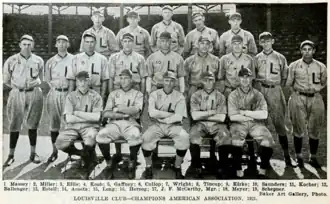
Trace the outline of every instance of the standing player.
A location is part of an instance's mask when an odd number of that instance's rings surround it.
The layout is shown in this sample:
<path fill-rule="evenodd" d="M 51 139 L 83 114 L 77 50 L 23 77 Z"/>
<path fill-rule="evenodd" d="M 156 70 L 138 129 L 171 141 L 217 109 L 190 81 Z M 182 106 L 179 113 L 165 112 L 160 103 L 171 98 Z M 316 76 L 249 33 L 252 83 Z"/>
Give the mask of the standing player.
<path fill-rule="evenodd" d="M 37 128 L 38 128 L 42 112 L 43 100 L 43 95 L 41 89 L 38 87 L 41 83 L 44 67 L 44 62 L 42 58 L 32 53 L 31 51 L 34 45 L 34 39 L 29 35 L 23 35 L 20 39 L 20 53 L 14 55 L 8 58 L 5 63 L 3 69 L 3 85 L 11 88 L 9 95 L 7 106 L 7 113 L 9 122 L 10 138 L 10 149 L 8 157 L 3 166 L 10 166 L 14 161 L 14 154 L 24 116 L 26 110 L 26 122 L 30 144 L 30 160 L 35 163 L 40 163 L 40 157 L 35 153 L 37 138 Z"/>
<path fill-rule="evenodd" d="M 133 82 L 132 78 L 133 76 L 132 72 L 128 69 L 123 69 L 119 75 L 120 77 L 120 84 L 121 88 L 113 91 L 110 93 L 103 115 L 104 118 L 110 118 L 110 122 L 106 126 L 106 127 L 100 130 L 96 138 L 97 142 L 104 157 L 107 163 L 107 167 L 110 171 L 113 167 L 110 155 L 110 147 L 109 143 L 123 137 L 127 140 L 129 146 L 130 152 L 130 158 L 128 167 L 129 171 L 129 179 L 135 178 L 136 165 L 137 161 L 137 154 L 140 148 L 142 142 L 141 131 L 141 125 L 137 121 L 139 118 L 142 110 L 143 104 L 143 95 L 140 91 L 133 89 Z"/>
<path fill-rule="evenodd" d="M 169 6 L 164 6 L 162 9 L 162 13 L 163 21 L 156 24 L 152 27 L 151 34 L 151 48 L 154 53 L 160 49 L 158 46 L 159 44 L 158 40 L 163 32 L 167 32 L 170 33 L 171 38 L 170 49 L 175 52 L 176 52 L 180 55 L 184 54 L 183 53 L 184 45 L 184 40 L 185 36 L 184 31 L 181 25 L 176 22 L 172 21 L 173 12 L 173 8 Z"/>
<path fill-rule="evenodd" d="M 116 39 L 115 34 L 108 28 L 107 28 L 101 24 L 105 21 L 104 15 L 102 9 L 97 9 L 99 10 L 94 11 L 92 15 L 91 19 L 93 22 L 93 27 L 92 27 L 83 32 L 80 48 L 80 52 L 84 52 L 84 37 L 86 33 L 91 33 L 95 35 L 96 40 L 95 47 L 95 51 L 100 53 L 108 58 L 110 57 L 110 55 L 118 51 L 119 49 Z"/>
<path fill-rule="evenodd" d="M 242 37 L 243 41 L 243 45 L 244 53 L 248 54 L 253 57 L 257 54 L 257 49 L 255 41 L 253 35 L 248 31 L 244 30 L 240 28 L 240 25 L 242 21 L 241 14 L 236 12 L 236 13 L 231 14 L 229 17 L 229 21 L 228 21 L 231 27 L 231 29 L 225 32 L 220 36 L 219 49 L 219 56 L 220 58 L 224 55 L 229 53 L 232 52 L 232 46 L 231 41 L 234 36 L 238 35 Z"/>
<path fill-rule="evenodd" d="M 231 38 L 231 40 L 232 52 L 221 57 L 220 62 L 220 69 L 218 77 L 219 81 L 220 79 L 221 88 L 224 89 L 223 92 L 227 99 L 230 92 L 231 92 L 239 86 L 240 82 L 238 75 L 239 71 L 243 68 L 247 68 L 251 70 L 252 72 L 252 76 L 255 77 L 255 65 L 254 61 L 251 56 L 247 55 L 248 54 L 243 53 L 243 39 L 240 35 L 236 35 Z"/>
<path fill-rule="evenodd" d="M 89 74 L 85 71 L 80 71 L 76 76 L 77 90 L 69 93 L 66 98 L 63 115 L 65 119 L 66 125 L 65 129 L 60 133 L 55 143 L 57 148 L 58 149 L 71 155 L 76 155 L 81 156 L 85 164 L 86 170 L 87 179 L 92 168 L 96 161 L 95 144 L 96 143 L 95 138 L 98 132 L 99 124 L 101 118 L 102 112 L 102 98 L 96 91 L 89 89 Z M 74 141 L 81 137 L 84 143 L 84 148 L 81 150 L 76 149 L 74 145 Z"/>
<path fill-rule="evenodd" d="M 215 142 L 218 147 L 219 165 L 218 178 L 220 178 L 225 169 L 228 164 L 229 147 L 231 143 L 229 131 L 224 123 L 226 116 L 227 111 L 226 100 L 225 96 L 215 89 L 215 76 L 213 72 L 207 71 L 202 74 L 201 77 L 203 85 L 203 89 L 196 92 L 192 95 L 190 103 L 191 113 L 194 123 L 190 130 L 190 149 L 192 160 L 191 164 L 196 170 L 197 178 L 202 178 L 202 171 L 200 157 L 201 149 L 200 151 L 200 146 L 202 143 L 202 137 L 209 136 L 213 137 Z"/>
<path fill-rule="evenodd" d="M 262 93 L 253 88 L 252 87 L 252 72 L 246 68 L 242 68 L 238 74 L 240 82 L 240 86 L 235 90 L 229 94 L 228 101 L 228 115 L 232 123 L 230 127 L 230 130 L 232 138 L 233 152 L 232 150 L 233 158 L 233 164 L 236 171 L 236 176 L 241 179 L 244 175 L 241 164 L 243 147 L 245 139 L 248 134 L 257 141 L 261 141 L 259 150 L 261 161 L 259 173 L 259 178 L 265 178 L 266 174 L 266 170 L 270 167 L 270 159 L 272 156 L 273 150 L 272 148 L 274 141 L 271 134 L 262 121 L 268 118 L 267 104 Z"/>
<path fill-rule="evenodd" d="M 74 56 L 73 61 L 73 76 L 77 75 L 80 71 L 88 71 L 90 78 L 89 83 L 89 87 L 95 91 L 100 94 L 104 101 L 106 101 L 107 91 L 110 85 L 109 80 L 109 75 L 108 62 L 106 57 L 95 51 L 97 40 L 96 36 L 92 33 L 86 32 L 83 36 L 83 44 L 84 52 L 78 54 Z M 75 77 L 70 79 L 75 80 Z"/>
<path fill-rule="evenodd" d="M 267 102 L 269 115 L 272 120 L 279 138 L 279 142 L 283 150 L 284 154 L 285 162 L 287 166 L 291 165 L 291 161 L 288 149 L 288 139 L 286 134 L 285 121 L 286 103 L 284 95 L 281 86 L 285 86 L 286 81 L 288 73 L 288 68 L 286 58 L 281 54 L 272 49 L 272 45 L 274 44 L 274 40 L 272 34 L 268 32 L 264 32 L 259 35 L 259 44 L 263 47 L 263 51 L 259 53 L 256 57 L 256 75 L 257 81 L 260 85 L 260 91 L 264 96 Z"/>
<path fill-rule="evenodd" d="M 159 46 L 160 50 L 150 55 L 147 60 L 146 63 L 148 75 L 146 82 L 146 90 L 149 95 L 151 92 L 163 87 L 163 74 L 170 71 L 175 73 L 179 79 L 179 89 L 182 94 L 185 89 L 185 80 L 184 82 L 185 72 L 183 66 L 183 58 L 179 54 L 175 52 L 170 50 L 171 40 L 171 34 L 168 32 L 163 32 L 159 37 L 158 42 L 159 40 Z"/>
<path fill-rule="evenodd" d="M 311 157 L 309 163 L 316 168 L 321 168 L 316 158 L 317 151 L 319 143 L 319 139 L 322 128 L 323 128 L 325 111 L 323 99 L 319 92 L 327 85 L 327 75 L 326 66 L 322 63 L 312 58 L 315 52 L 315 44 L 311 41 L 307 40 L 301 43 L 300 48 L 302 54 L 302 58 L 294 62 L 289 65 L 289 72 L 286 85 L 292 87 L 292 94 L 289 99 L 288 104 L 288 114 L 293 126 L 294 143 L 298 164 L 300 168 L 304 167 L 303 157 L 301 152 L 302 148 L 302 140 L 306 133 L 309 135 L 309 144 Z"/>
<path fill-rule="evenodd" d="M 151 93 L 149 99 L 149 115 L 154 120 L 154 124 L 150 126 L 142 136 L 143 140 L 142 146 L 143 152 L 146 162 L 146 179 L 152 179 L 153 175 L 152 168 L 152 152 L 156 147 L 157 143 L 162 137 L 167 136 L 171 137 L 174 141 L 174 145 L 177 151 L 174 167 L 175 174 L 177 179 L 182 179 L 181 166 L 184 157 L 189 147 L 189 136 L 182 126 L 182 121 L 184 117 L 187 117 L 185 99 L 182 93 L 174 90 L 175 82 L 177 78 L 175 72 L 168 71 L 163 74 L 164 87 L 163 89 L 159 89 Z"/>
<path fill-rule="evenodd" d="M 119 48 L 122 49 L 123 47 L 121 44 L 122 38 L 124 34 L 129 33 L 133 35 L 134 46 L 133 50 L 138 53 L 142 55 L 145 59 L 152 53 L 150 45 L 151 39 L 149 32 L 145 29 L 139 26 L 138 24 L 140 20 L 139 14 L 134 10 L 132 8 L 127 14 L 127 21 L 129 24 L 127 27 L 120 29 L 116 37 L 119 45 Z"/>
<path fill-rule="evenodd" d="M 186 58 L 197 53 L 198 49 L 195 42 L 198 41 L 198 40 L 201 36 L 206 37 L 211 39 L 211 46 L 210 46 L 208 51 L 213 54 L 214 53 L 219 50 L 219 37 L 217 31 L 211 28 L 205 26 L 204 21 L 205 23 L 205 18 L 202 12 L 196 12 L 192 14 L 192 20 L 196 27 L 195 29 L 191 31 L 186 35 L 184 47 L 184 58 Z"/>
<path fill-rule="evenodd" d="M 58 50 L 58 54 L 49 59 L 46 63 L 44 80 L 49 83 L 52 87 L 46 98 L 45 108 L 47 112 L 48 116 L 50 120 L 50 131 L 51 139 L 53 147 L 53 151 L 51 155 L 48 160 L 48 162 L 52 162 L 56 160 L 58 156 L 58 152 L 55 146 L 56 139 L 59 134 L 61 123 L 61 118 L 63 110 L 66 95 L 70 92 L 74 90 L 74 81 L 68 79 L 72 77 L 72 65 L 73 55 L 67 52 L 67 48 L 69 47 L 69 40 L 67 36 L 61 35 L 56 38 L 56 46 Z"/>

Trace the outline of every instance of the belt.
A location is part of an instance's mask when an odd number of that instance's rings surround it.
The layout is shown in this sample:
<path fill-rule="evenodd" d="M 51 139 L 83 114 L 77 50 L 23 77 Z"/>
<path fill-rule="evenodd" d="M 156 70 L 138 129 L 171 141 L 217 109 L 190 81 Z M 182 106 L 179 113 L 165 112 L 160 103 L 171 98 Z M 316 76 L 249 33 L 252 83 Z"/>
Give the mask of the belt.
<path fill-rule="evenodd" d="M 270 85 L 262 83 L 261 85 L 266 88 L 275 88 L 275 85 Z"/>
<path fill-rule="evenodd" d="M 56 91 L 63 92 L 67 92 L 68 90 L 68 88 L 55 88 Z"/>
<path fill-rule="evenodd" d="M 26 89 L 17 89 L 21 92 L 30 92 L 34 90 L 34 88 L 30 88 Z"/>
<path fill-rule="evenodd" d="M 315 95 L 315 93 L 308 93 L 302 92 L 298 92 L 299 94 L 307 97 L 314 97 Z"/>

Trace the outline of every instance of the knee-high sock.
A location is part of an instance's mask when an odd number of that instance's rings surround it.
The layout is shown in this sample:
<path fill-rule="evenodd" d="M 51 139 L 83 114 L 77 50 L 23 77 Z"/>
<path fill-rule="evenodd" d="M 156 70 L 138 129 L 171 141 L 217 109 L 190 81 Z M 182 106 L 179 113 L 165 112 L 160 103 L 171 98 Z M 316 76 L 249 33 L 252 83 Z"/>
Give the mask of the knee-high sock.
<path fill-rule="evenodd" d="M 34 153 L 35 153 L 35 149 L 37 140 L 37 129 L 29 129 L 28 132 L 29 139 L 31 148 L 31 154 Z"/>
<path fill-rule="evenodd" d="M 98 145 L 103 156 L 106 161 L 109 161 L 111 159 L 110 150 L 110 144 L 98 144 Z"/>
<path fill-rule="evenodd" d="M 200 156 L 200 146 L 196 144 L 190 144 L 191 162 L 192 160 L 191 164 L 194 166 L 192 167 L 199 167 L 201 165 Z"/>
<path fill-rule="evenodd" d="M 19 136 L 19 132 L 10 132 L 10 143 L 9 147 L 10 145 L 10 150 L 9 155 L 13 156 L 14 154 L 14 153 L 17 143 Z"/>
<path fill-rule="evenodd" d="M 130 160 L 133 161 L 137 161 L 137 154 L 141 146 L 140 143 L 139 145 L 133 146 L 131 146 L 129 147 L 130 151 Z"/>

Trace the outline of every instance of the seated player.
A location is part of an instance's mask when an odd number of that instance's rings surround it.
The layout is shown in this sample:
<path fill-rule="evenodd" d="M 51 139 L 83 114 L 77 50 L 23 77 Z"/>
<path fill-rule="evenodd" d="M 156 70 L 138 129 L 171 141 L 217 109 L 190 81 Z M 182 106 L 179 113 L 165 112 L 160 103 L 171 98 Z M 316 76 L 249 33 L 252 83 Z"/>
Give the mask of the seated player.
<path fill-rule="evenodd" d="M 132 73 L 129 69 L 125 69 L 119 74 L 120 78 L 120 84 L 121 88 L 116 90 L 112 91 L 109 95 L 105 109 L 103 113 L 103 118 L 109 118 L 110 122 L 102 129 L 99 132 L 96 137 L 96 140 L 104 157 L 106 161 L 108 170 L 112 171 L 113 163 L 111 160 L 110 153 L 110 147 L 109 143 L 117 140 L 122 137 L 127 141 L 129 146 L 130 152 L 130 157 L 128 169 L 129 169 L 129 179 L 135 179 L 135 174 L 137 158 L 137 154 L 140 148 L 142 142 L 141 133 L 141 125 L 136 121 L 139 119 L 140 115 L 143 105 L 143 94 L 139 91 L 132 88 L 133 86 Z"/>
<path fill-rule="evenodd" d="M 210 71 L 202 73 L 201 78 L 203 86 L 203 89 L 196 92 L 192 95 L 190 102 L 191 112 L 192 118 L 194 121 L 190 130 L 190 149 L 192 160 L 191 166 L 196 169 L 197 178 L 202 178 L 202 171 L 200 157 L 200 146 L 202 143 L 202 138 L 206 136 L 210 136 L 214 138 L 218 150 L 220 170 L 218 172 L 218 178 L 220 178 L 223 171 L 228 163 L 227 159 L 229 154 L 229 149 L 231 145 L 230 135 L 228 130 L 226 126 L 223 122 L 225 121 L 227 110 L 226 104 L 226 100 L 225 96 L 215 89 L 215 76 L 213 72 Z"/>
<path fill-rule="evenodd" d="M 96 143 L 95 138 L 97 134 L 99 126 L 103 104 L 102 103 L 102 97 L 95 91 L 90 89 L 88 85 L 89 83 L 89 77 L 88 72 L 84 71 L 80 71 L 76 76 L 76 83 L 77 87 L 76 91 L 71 92 L 67 95 L 63 114 L 65 119 L 66 125 L 65 129 L 60 133 L 57 139 L 55 144 L 57 149 L 61 150 L 71 155 L 76 155 L 81 156 L 85 164 L 86 169 L 87 173 L 86 177 L 88 178 L 91 169 L 96 162 L 95 143 Z M 74 143 L 80 136 L 82 138 L 84 145 L 84 150 L 79 150 L 75 148 Z"/>
<path fill-rule="evenodd" d="M 146 162 L 146 179 L 152 179 L 153 175 L 152 168 L 152 152 L 156 147 L 157 142 L 164 136 L 170 136 L 174 141 L 174 145 L 177 153 L 175 161 L 174 170 L 176 175 L 176 179 L 180 179 L 184 178 L 181 172 L 181 164 L 189 146 L 189 136 L 182 126 L 182 119 L 187 116 L 185 99 L 182 93 L 178 92 L 174 88 L 177 78 L 175 72 L 168 71 L 163 74 L 163 80 L 164 88 L 156 90 L 150 94 L 149 101 L 149 114 L 154 124 L 150 126 L 142 136 L 143 140 L 142 146 L 143 152 Z"/>
<path fill-rule="evenodd" d="M 266 120 L 268 116 L 267 105 L 263 95 L 257 90 L 253 88 L 251 84 L 252 80 L 252 72 L 246 68 L 242 68 L 238 73 L 240 84 L 238 88 L 229 94 L 228 101 L 228 115 L 232 123 L 230 127 L 230 130 L 232 138 L 232 146 L 233 163 L 238 178 L 242 178 L 244 175 L 241 164 L 243 147 L 245 139 L 248 134 L 254 139 L 260 142 L 259 154 L 261 159 L 261 163 L 259 173 L 260 178 L 266 178 L 266 171 L 270 166 L 270 161 L 273 151 L 272 147 L 274 144 L 273 138 L 270 132 L 266 127 L 263 120 Z"/>

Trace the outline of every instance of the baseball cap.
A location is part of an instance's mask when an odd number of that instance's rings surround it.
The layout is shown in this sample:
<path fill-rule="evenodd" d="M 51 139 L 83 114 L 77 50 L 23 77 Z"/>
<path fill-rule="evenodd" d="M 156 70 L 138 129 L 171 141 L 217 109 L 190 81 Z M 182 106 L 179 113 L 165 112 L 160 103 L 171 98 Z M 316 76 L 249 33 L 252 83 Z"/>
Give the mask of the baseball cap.
<path fill-rule="evenodd" d="M 231 43 L 236 42 L 243 42 L 243 39 L 240 35 L 236 35 L 232 37 L 231 42 Z"/>
<path fill-rule="evenodd" d="M 102 16 L 100 17 L 104 17 L 104 15 L 103 10 L 99 9 L 95 9 L 97 10 L 93 11 L 92 16 L 97 15 Z"/>
<path fill-rule="evenodd" d="M 162 6 L 162 10 L 167 10 L 165 9 L 172 11 L 173 11 L 173 8 L 171 6 L 167 5 L 166 4 L 163 8 Z"/>
<path fill-rule="evenodd" d="M 176 75 L 177 74 L 171 71 L 168 71 L 163 74 L 163 78 L 168 78 L 177 79 Z"/>
<path fill-rule="evenodd" d="M 120 76 L 130 76 L 128 77 L 132 78 L 132 73 L 129 69 L 125 69 L 121 71 L 119 75 Z"/>
<path fill-rule="evenodd" d="M 20 41 L 25 40 L 29 40 L 33 42 L 34 41 L 32 36 L 28 35 L 23 35 L 20 39 Z"/>
<path fill-rule="evenodd" d="M 272 39 L 273 37 L 271 33 L 269 32 L 264 32 L 259 35 L 259 40 L 264 39 Z"/>
<path fill-rule="evenodd" d="M 315 44 L 311 41 L 310 40 L 306 40 L 302 42 L 300 46 L 300 50 L 301 49 L 306 45 L 309 45 L 313 47 L 314 48 L 315 48 Z"/>
<path fill-rule="evenodd" d="M 87 78 L 85 79 L 89 78 L 89 73 L 86 71 L 80 71 L 76 76 L 76 78 Z"/>
<path fill-rule="evenodd" d="M 135 11 L 135 10 L 131 8 L 131 10 L 130 8 L 128 12 L 127 13 L 127 17 L 135 17 L 135 18 L 139 17 L 139 13 L 138 15 L 137 11 Z"/>
<path fill-rule="evenodd" d="M 231 19 L 235 17 L 241 19 L 241 14 L 237 12 L 233 12 L 235 13 L 231 13 L 229 16 L 229 19 Z"/>
<path fill-rule="evenodd" d="M 247 76 L 252 76 L 252 73 L 250 69 L 246 68 L 242 67 L 244 68 L 240 68 L 242 69 L 238 72 L 238 76 L 240 77 Z"/>
<path fill-rule="evenodd" d="M 67 36 L 63 35 L 59 35 L 56 39 L 56 41 L 61 40 L 65 40 L 69 42 L 69 40 Z"/>
<path fill-rule="evenodd" d="M 207 41 L 211 42 L 212 41 L 209 36 L 200 36 L 198 39 L 199 42 L 203 41 Z"/>
<path fill-rule="evenodd" d="M 171 39 L 171 34 L 170 33 L 165 31 L 166 32 L 163 32 L 161 33 L 159 38 L 162 38 Z"/>
<path fill-rule="evenodd" d="M 125 33 L 122 37 L 122 41 L 124 39 L 129 39 L 133 41 L 134 41 L 134 36 L 133 35 L 129 33 Z"/>
<path fill-rule="evenodd" d="M 193 12 L 192 15 L 192 19 L 194 19 L 196 17 L 200 16 L 204 16 L 202 12 Z"/>
<path fill-rule="evenodd" d="M 83 38 L 88 37 L 93 37 L 96 41 L 96 37 L 95 34 L 94 34 L 90 32 L 86 32 L 85 34 L 84 32 Z"/>
<path fill-rule="evenodd" d="M 211 79 L 215 79 L 215 76 L 213 72 L 209 71 L 205 72 L 204 71 L 201 75 L 201 78 L 204 79 L 206 78 Z"/>

